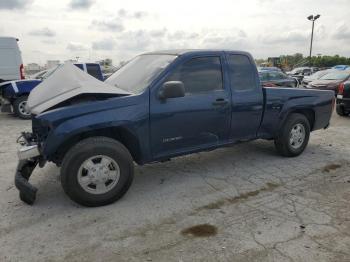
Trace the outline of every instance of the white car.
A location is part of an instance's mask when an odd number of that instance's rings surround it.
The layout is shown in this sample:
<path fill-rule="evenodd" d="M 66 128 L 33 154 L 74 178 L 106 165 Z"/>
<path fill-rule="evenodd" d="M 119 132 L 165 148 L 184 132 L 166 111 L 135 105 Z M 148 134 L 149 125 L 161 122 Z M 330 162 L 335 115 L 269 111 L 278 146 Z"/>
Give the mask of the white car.
<path fill-rule="evenodd" d="M 24 79 L 24 69 L 20 50 L 18 44 L 18 39 L 13 37 L 0 37 L 0 82 L 15 80 Z"/>

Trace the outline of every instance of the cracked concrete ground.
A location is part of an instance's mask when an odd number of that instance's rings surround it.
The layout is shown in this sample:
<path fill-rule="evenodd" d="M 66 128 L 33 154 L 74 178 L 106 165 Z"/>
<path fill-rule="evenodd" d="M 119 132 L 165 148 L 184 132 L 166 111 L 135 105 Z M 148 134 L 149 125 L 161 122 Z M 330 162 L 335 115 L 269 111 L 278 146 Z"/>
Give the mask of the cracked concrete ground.
<path fill-rule="evenodd" d="M 305 152 L 297 158 L 284 158 L 277 155 L 272 142 L 260 140 L 213 151 L 174 159 L 166 163 L 136 167 L 135 181 L 126 196 L 115 204 L 98 208 L 84 208 L 70 201 L 64 194 L 59 182 L 59 168 L 49 164 L 42 169 L 36 169 L 30 181 L 39 188 L 36 204 L 29 207 L 19 200 L 18 193 L 13 184 L 13 176 L 17 161 L 15 140 L 21 130 L 30 130 L 30 122 L 18 120 L 9 115 L 0 114 L 0 211 L 0 261 L 319 261 L 350 261 L 350 136 L 350 118 L 342 118 L 334 114 L 330 129 L 313 132 L 309 145 Z"/>

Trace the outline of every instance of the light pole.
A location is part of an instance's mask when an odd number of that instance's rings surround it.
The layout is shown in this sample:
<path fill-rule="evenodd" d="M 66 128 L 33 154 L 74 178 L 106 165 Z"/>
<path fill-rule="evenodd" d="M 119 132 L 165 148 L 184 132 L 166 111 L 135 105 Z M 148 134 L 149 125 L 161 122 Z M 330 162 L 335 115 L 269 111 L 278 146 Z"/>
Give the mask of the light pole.
<path fill-rule="evenodd" d="M 315 20 L 316 20 L 321 16 L 318 14 L 314 16 L 312 15 L 308 16 L 307 19 L 311 21 L 312 21 L 312 29 L 311 38 L 310 47 L 309 60 L 309 64 L 311 67 L 311 62 L 312 48 L 313 40 L 314 24 Z"/>

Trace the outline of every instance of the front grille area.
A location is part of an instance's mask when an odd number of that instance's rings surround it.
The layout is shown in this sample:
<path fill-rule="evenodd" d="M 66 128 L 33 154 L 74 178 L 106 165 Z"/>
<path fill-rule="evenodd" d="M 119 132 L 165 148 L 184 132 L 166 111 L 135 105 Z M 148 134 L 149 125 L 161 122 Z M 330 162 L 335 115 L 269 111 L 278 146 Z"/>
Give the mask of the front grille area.
<path fill-rule="evenodd" d="M 32 128 L 33 136 L 36 138 L 38 142 L 41 142 L 45 140 L 47 136 L 49 131 L 49 127 L 43 124 L 44 123 L 33 116 L 32 119 Z"/>

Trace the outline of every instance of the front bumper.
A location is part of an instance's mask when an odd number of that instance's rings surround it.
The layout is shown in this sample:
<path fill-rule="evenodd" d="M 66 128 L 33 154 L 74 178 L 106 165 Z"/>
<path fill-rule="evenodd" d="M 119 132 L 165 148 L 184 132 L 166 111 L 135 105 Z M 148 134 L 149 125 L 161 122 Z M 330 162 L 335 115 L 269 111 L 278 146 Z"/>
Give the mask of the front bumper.
<path fill-rule="evenodd" d="M 38 162 L 38 160 L 32 160 L 34 161 L 26 160 L 20 160 L 17 166 L 15 177 L 15 185 L 19 192 L 20 199 L 24 202 L 30 205 L 32 205 L 34 202 L 36 198 L 37 188 L 32 185 L 28 181 L 32 173 Z"/>
<path fill-rule="evenodd" d="M 18 154 L 19 161 L 16 169 L 15 176 L 15 185 L 19 192 L 20 199 L 24 202 L 31 205 L 33 204 L 36 198 L 37 188 L 29 183 L 29 179 L 33 171 L 39 162 L 40 157 L 40 153 L 37 145 L 26 145 L 19 149 Z"/>

